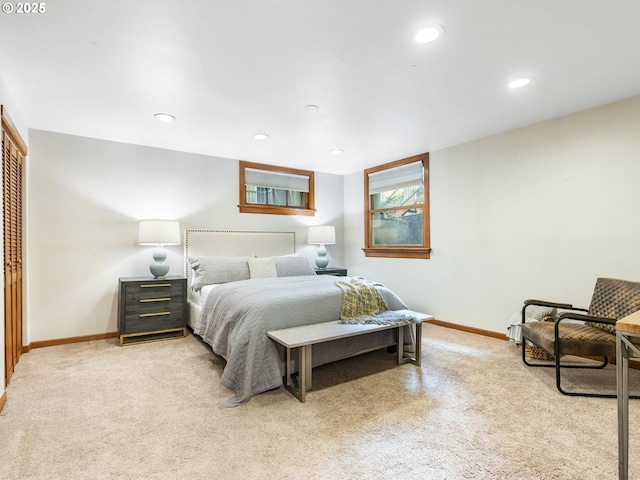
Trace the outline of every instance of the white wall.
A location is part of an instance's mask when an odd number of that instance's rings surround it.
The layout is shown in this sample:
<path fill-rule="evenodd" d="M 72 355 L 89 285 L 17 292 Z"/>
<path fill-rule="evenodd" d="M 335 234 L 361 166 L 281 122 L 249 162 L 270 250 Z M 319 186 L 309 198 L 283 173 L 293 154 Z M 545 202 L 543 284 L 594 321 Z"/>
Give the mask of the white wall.
<path fill-rule="evenodd" d="M 431 260 L 365 258 L 363 252 L 363 173 L 345 176 L 346 259 L 350 274 L 359 274 L 379 280 L 396 291 L 411 308 L 429 313 L 444 321 L 504 333 L 510 314 L 519 310 L 525 298 L 538 298 L 567 302 L 587 308 L 596 278 L 601 276 L 640 280 L 640 133 L 640 96 L 623 101 L 434 152 L 430 156 L 431 243 L 433 250 Z"/>
<path fill-rule="evenodd" d="M 635 207 L 640 204 L 640 158 L 640 96 L 635 98 L 431 153 L 431 260 L 365 258 L 363 252 L 363 173 L 344 176 L 316 174 L 317 217 L 288 217 L 237 213 L 237 161 L 31 130 L 27 221 L 28 297 L 27 319 L 31 342 L 116 331 L 117 277 L 147 274 L 150 250 L 136 245 L 137 219 L 160 217 L 179 219 L 183 228 L 219 228 L 296 230 L 301 251 L 312 259 L 316 248 L 304 245 L 308 224 L 336 224 L 339 245 L 328 247 L 332 266 L 348 266 L 350 274 L 378 279 L 399 293 L 409 306 L 432 314 L 442 320 L 503 333 L 510 314 L 518 310 L 525 298 L 537 297 L 587 306 L 596 276 L 636 279 L 640 264 L 640 223 Z M 169 248 L 172 273 L 182 273 L 182 246 Z"/>
<path fill-rule="evenodd" d="M 31 163 L 29 209 L 27 213 L 29 237 L 28 247 L 29 259 L 28 267 L 29 289 L 28 321 L 31 333 L 30 342 L 117 331 L 117 277 L 149 275 L 152 248 L 137 246 L 137 220 L 147 218 L 165 218 L 179 220 L 182 228 L 204 228 L 297 231 L 298 251 L 314 260 L 315 246 L 306 245 L 306 226 L 313 224 L 336 224 L 338 238 L 342 238 L 343 176 L 316 173 L 316 217 L 238 214 L 238 161 L 47 132 L 30 130 Z M 168 247 L 172 274 L 183 274 L 183 246 Z M 344 264 L 344 254 L 341 245 L 328 246 L 332 264 Z"/>
<path fill-rule="evenodd" d="M 16 128 L 27 145 L 29 140 L 27 127 L 10 93 L 10 92 L 1 75 L 0 76 L 0 105 L 3 105 Z M 4 332 L 0 336 L 0 352 L 2 352 L 0 360 L 0 372 L 4 372 L 5 366 L 5 343 Z M 4 237 L 3 226 L 0 224 L 0 252 L 4 251 L 3 241 Z M 3 312 L 3 326 L 4 324 L 4 296 L 0 294 L 0 311 Z M 0 386 L 0 396 L 4 391 L 4 381 Z M 2 288 L 4 291 L 4 275 L 2 275 Z M 2 174 L 2 165 L 0 165 L 0 174 Z M 25 331 L 25 342 L 27 336 Z M 28 160 L 27 162 L 27 170 L 28 168 Z"/>

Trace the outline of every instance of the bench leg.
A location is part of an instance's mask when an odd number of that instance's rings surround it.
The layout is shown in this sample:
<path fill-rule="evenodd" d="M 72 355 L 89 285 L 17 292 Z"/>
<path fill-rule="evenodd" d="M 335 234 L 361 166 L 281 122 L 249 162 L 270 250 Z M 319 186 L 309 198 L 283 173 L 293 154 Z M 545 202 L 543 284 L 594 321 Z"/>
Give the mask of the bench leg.
<path fill-rule="evenodd" d="M 300 402 L 304 403 L 306 399 L 306 384 L 307 380 L 306 355 L 306 346 L 301 346 L 303 347 L 299 347 L 299 394 L 298 398 Z"/>
<path fill-rule="evenodd" d="M 308 345 L 305 349 L 306 355 L 305 353 L 306 381 L 306 390 L 308 391 L 312 389 L 312 345 Z"/>
<path fill-rule="evenodd" d="M 419 367 L 421 367 L 422 347 L 422 328 L 423 326 L 421 321 L 420 323 L 416 323 L 416 328 L 415 351 L 415 358 L 413 363 Z"/>
<path fill-rule="evenodd" d="M 286 347 L 286 361 L 285 372 L 284 387 L 302 403 L 306 401 L 306 390 L 312 388 L 312 362 L 311 364 L 312 349 L 311 345 L 298 347 L 298 383 L 297 387 L 292 377 L 291 366 L 291 349 Z"/>
<path fill-rule="evenodd" d="M 421 365 L 422 347 L 421 349 L 422 331 L 422 323 L 416 323 L 415 357 L 404 357 L 404 334 L 403 330 L 404 326 L 399 326 L 397 329 L 397 336 L 398 364 L 411 363 L 415 365 L 420 367 Z"/>

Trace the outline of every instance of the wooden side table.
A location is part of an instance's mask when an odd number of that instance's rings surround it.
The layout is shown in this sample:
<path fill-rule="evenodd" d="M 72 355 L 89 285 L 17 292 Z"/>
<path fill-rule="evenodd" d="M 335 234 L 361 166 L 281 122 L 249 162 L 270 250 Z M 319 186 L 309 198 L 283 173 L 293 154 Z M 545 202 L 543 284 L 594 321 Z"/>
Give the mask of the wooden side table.
<path fill-rule="evenodd" d="M 186 297 L 186 277 L 169 276 L 164 278 L 140 277 L 120 278 L 118 293 L 118 329 L 121 346 L 136 343 L 183 337 L 186 335 L 186 325 L 188 317 L 188 309 Z"/>
<path fill-rule="evenodd" d="M 637 345 L 640 341 L 640 310 L 621 319 L 616 322 L 616 361 L 617 383 L 618 415 L 618 439 L 619 461 L 619 480 L 628 480 L 628 459 L 629 417 L 629 379 L 628 370 L 630 357 L 640 357 L 640 350 Z"/>

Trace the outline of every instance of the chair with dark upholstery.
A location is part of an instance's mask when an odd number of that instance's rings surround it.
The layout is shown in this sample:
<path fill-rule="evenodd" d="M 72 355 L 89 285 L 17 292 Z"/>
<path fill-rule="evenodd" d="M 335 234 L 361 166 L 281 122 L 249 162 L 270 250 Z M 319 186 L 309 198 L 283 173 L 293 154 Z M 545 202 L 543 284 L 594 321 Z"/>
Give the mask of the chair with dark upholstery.
<path fill-rule="evenodd" d="M 630 314 L 640 310 L 640 282 L 636 282 L 607 278 L 598 278 L 594 290 L 590 305 L 588 309 L 574 307 L 570 304 L 559 303 L 536 300 L 525 300 L 522 312 L 522 359 L 526 365 L 534 367 L 555 367 L 556 385 L 559 391 L 566 395 L 616 398 L 616 393 L 611 394 L 565 391 L 561 385 L 561 368 L 591 368 L 602 369 L 608 364 L 609 358 L 616 356 L 616 344 L 615 325 L 616 321 Z M 553 322 L 543 321 L 527 321 L 526 309 L 532 306 L 545 307 L 561 312 Z M 529 341 L 554 357 L 553 363 L 532 363 L 527 360 L 524 346 Z M 561 365 L 561 358 L 565 355 L 602 358 L 602 362 L 596 365 L 574 364 Z"/>

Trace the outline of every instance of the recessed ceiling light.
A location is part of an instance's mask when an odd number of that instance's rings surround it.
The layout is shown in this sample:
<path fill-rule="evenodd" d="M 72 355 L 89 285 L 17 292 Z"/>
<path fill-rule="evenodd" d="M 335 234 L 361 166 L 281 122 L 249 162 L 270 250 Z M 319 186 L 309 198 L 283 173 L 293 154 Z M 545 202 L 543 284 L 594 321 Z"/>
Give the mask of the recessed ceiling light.
<path fill-rule="evenodd" d="M 342 149 L 337 148 L 335 149 L 331 149 L 330 152 L 331 154 L 338 155 L 342 154 L 345 151 Z"/>
<path fill-rule="evenodd" d="M 253 138 L 257 140 L 265 140 L 269 138 L 270 137 L 266 134 L 262 133 L 257 133 L 253 135 Z"/>
<path fill-rule="evenodd" d="M 306 110 L 312 113 L 318 113 L 319 111 L 319 107 L 316 105 L 309 104 L 304 107 L 305 109 Z"/>
<path fill-rule="evenodd" d="M 515 79 L 511 81 L 507 84 L 509 88 L 515 89 L 524 87 L 525 86 L 529 85 L 533 78 L 531 77 L 523 77 L 521 78 Z"/>
<path fill-rule="evenodd" d="M 429 43 L 437 39 L 444 32 L 444 28 L 440 25 L 431 25 L 420 29 L 414 32 L 413 39 L 417 42 L 423 44 Z"/>
<path fill-rule="evenodd" d="M 171 122 L 175 120 L 177 118 L 170 114 L 164 113 L 157 113 L 153 116 L 158 120 L 164 122 Z"/>

